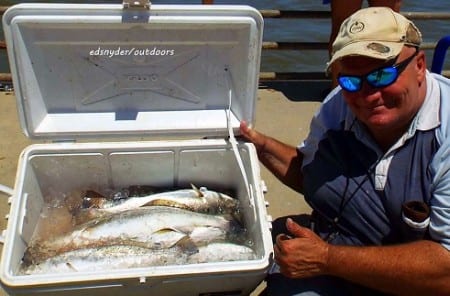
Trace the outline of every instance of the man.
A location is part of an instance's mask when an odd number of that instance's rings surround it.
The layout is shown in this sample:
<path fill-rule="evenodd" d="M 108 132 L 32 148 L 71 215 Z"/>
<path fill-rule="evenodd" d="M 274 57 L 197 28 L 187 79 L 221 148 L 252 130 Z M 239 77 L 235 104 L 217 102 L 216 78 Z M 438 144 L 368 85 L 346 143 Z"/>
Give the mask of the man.
<path fill-rule="evenodd" d="M 274 225 L 274 246 L 276 267 L 267 280 L 269 295 L 299 295 L 303 293 L 310 295 L 365 295 L 386 293 L 412 295 L 450 295 L 450 79 L 427 72 L 424 52 L 420 50 L 421 34 L 414 24 L 399 14 L 386 7 L 372 7 L 358 11 L 344 21 L 333 45 L 332 57 L 327 67 L 337 64 L 341 70 L 338 78 L 339 86 L 330 93 L 311 122 L 310 133 L 299 147 L 291 147 L 248 127 L 245 122 L 240 123 L 242 136 L 255 144 L 261 162 L 285 184 L 302 193 L 313 210 L 310 226 L 302 227 L 292 219 L 280 219 Z"/>

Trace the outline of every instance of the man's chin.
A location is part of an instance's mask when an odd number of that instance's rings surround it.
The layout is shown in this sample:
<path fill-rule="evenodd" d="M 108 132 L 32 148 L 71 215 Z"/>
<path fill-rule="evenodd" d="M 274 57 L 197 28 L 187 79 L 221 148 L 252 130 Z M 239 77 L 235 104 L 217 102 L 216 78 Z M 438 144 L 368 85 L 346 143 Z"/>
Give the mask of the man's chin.
<path fill-rule="evenodd" d="M 365 122 L 365 123 L 368 127 L 372 127 L 378 129 L 382 128 L 387 129 L 386 132 L 389 132 L 388 128 L 392 126 L 394 122 L 393 122 L 392 118 L 391 118 L 388 116 L 380 114 L 376 114 L 369 117 Z"/>

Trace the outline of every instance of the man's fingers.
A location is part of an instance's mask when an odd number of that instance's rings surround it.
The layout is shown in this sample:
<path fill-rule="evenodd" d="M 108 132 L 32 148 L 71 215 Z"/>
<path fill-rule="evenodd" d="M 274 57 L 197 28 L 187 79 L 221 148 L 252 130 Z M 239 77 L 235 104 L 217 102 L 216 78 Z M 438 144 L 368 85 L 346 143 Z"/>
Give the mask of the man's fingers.
<path fill-rule="evenodd" d="M 291 234 L 295 237 L 308 237 L 310 232 L 311 231 L 307 228 L 303 227 L 295 222 L 290 218 L 289 217 L 286 221 L 286 227 L 290 234 Z"/>

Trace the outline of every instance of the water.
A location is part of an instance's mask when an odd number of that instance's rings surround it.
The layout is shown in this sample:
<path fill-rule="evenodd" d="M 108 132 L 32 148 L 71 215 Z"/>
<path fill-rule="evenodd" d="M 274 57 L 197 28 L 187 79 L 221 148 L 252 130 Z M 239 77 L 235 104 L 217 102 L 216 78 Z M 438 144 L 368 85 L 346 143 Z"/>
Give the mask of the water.
<path fill-rule="evenodd" d="M 327 42 L 330 29 L 330 20 L 326 19 L 315 20 L 311 19 L 266 19 L 264 27 L 264 41 L 305 42 Z M 327 51 L 292 50 L 294 51 L 263 51 L 262 57 L 261 71 L 280 72 L 311 72 L 323 71 L 328 58 Z M 304 0 L 300 1 L 288 0 L 251 0 L 247 1 L 215 0 L 214 4 L 247 4 L 259 9 L 302 10 L 330 10 L 329 5 L 323 5 L 321 0 Z M 437 20 L 423 21 L 415 20 L 416 24 L 423 33 L 424 42 L 437 42 L 442 36 L 450 34 L 450 20 Z M 450 4 L 449 0 L 434 1 L 412 0 L 403 0 L 402 11 L 415 12 L 441 12 L 450 10 Z M 78 0 L 64 1 L 60 0 L 48 1 L 37 0 L 33 1 L 0 0 L 0 5 L 11 5 L 19 3 L 43 2 L 62 3 L 121 3 L 121 0 L 111 1 L 86 1 Z M 200 4 L 202 0 L 152 0 L 152 4 Z M 6 61 L 6 53 L 0 51 L 0 72 L 9 72 Z M 428 65 L 431 66 L 432 50 L 427 50 Z M 450 69 L 450 54 L 447 54 L 445 69 Z M 344 4 L 346 0 L 341 0 Z"/>

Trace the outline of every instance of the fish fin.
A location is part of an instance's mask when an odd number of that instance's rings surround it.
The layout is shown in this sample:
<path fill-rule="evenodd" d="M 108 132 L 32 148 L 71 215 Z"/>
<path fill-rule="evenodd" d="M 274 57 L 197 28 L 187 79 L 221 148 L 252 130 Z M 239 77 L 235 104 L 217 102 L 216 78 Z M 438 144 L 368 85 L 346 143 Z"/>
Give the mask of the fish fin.
<path fill-rule="evenodd" d="M 155 206 L 172 206 L 173 201 L 169 201 L 162 198 L 163 199 L 154 199 L 147 202 L 140 206 L 140 207 Z"/>
<path fill-rule="evenodd" d="M 29 246 L 25 251 L 25 252 L 22 259 L 23 264 L 25 264 L 25 266 L 29 266 L 30 265 L 35 264 L 35 260 L 33 252 L 33 248 Z"/>
<path fill-rule="evenodd" d="M 162 228 L 154 232 L 155 233 L 161 233 L 172 232 L 176 232 L 185 234 L 185 233 L 181 231 L 174 228 L 168 227 L 164 228 Z"/>
<path fill-rule="evenodd" d="M 152 200 L 142 205 L 141 207 L 158 206 L 162 206 L 169 207 L 186 210 L 195 211 L 195 209 L 187 204 L 179 203 L 175 201 L 171 200 L 157 199 L 153 200 Z"/>
<path fill-rule="evenodd" d="M 196 244 L 192 240 L 189 236 L 185 236 L 176 243 L 176 246 L 180 248 L 185 253 L 189 255 L 191 255 L 199 252 L 199 250 Z"/>
<path fill-rule="evenodd" d="M 66 266 L 70 269 L 74 271 L 78 272 L 78 271 L 70 262 L 66 262 Z"/>
<path fill-rule="evenodd" d="M 193 190 L 197 193 L 197 197 L 201 198 L 205 197 L 204 196 L 203 192 L 199 189 L 193 184 L 192 183 L 190 184 Z"/>
<path fill-rule="evenodd" d="M 104 195 L 94 190 L 86 190 L 85 195 L 86 198 L 99 199 L 106 199 L 108 198 Z"/>
<path fill-rule="evenodd" d="M 79 225 L 84 224 L 94 219 L 97 219 L 102 217 L 106 215 L 108 213 L 107 212 L 101 209 L 91 208 L 87 208 L 85 209 L 81 209 L 76 213 L 74 213 L 72 218 L 75 225 Z"/>

